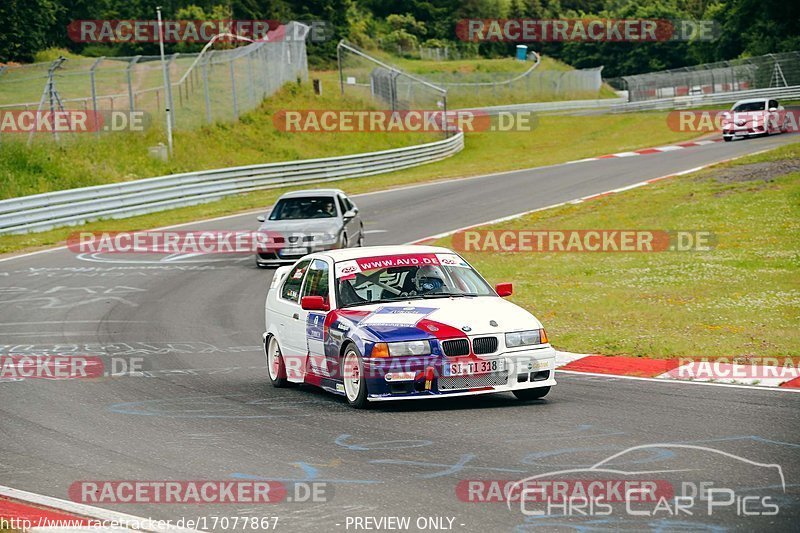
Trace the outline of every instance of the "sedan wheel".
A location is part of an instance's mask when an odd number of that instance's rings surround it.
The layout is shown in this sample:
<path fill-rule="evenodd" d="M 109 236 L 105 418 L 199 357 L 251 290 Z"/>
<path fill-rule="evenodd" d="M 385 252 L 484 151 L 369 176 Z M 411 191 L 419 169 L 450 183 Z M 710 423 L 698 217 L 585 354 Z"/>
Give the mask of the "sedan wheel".
<path fill-rule="evenodd" d="M 266 347 L 266 354 L 268 371 L 270 380 L 273 386 L 277 388 L 281 388 L 287 385 L 286 373 L 284 361 L 282 355 L 277 339 L 273 336 L 271 336 Z"/>
<path fill-rule="evenodd" d="M 363 408 L 367 406 L 367 386 L 364 378 L 363 363 L 360 356 L 354 347 L 350 346 L 347 350 L 344 357 L 343 368 L 343 375 L 345 395 L 350 406 L 356 408 Z"/>

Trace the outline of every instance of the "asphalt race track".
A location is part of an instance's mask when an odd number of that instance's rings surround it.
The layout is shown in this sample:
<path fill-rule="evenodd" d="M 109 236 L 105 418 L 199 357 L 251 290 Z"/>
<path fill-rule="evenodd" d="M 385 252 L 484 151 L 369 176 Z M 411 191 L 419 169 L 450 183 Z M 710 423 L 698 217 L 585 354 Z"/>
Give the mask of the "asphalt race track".
<path fill-rule="evenodd" d="M 0 484 L 66 500 L 72 483 L 83 480 L 226 480 L 230 479 L 311 480 L 329 483 L 328 503 L 287 502 L 270 505 L 217 505 L 123 504 L 98 506 L 139 516 L 169 519 L 207 515 L 279 516 L 277 531 L 355 531 L 354 517 L 410 516 L 413 528 L 419 517 L 450 517 L 453 531 L 498 531 L 544 529 L 607 531 L 661 527 L 679 531 L 795 530 L 800 519 L 800 427 L 797 416 L 800 396 L 790 392 L 559 374 L 559 384 L 544 401 L 521 403 L 508 394 L 436 401 L 380 404 L 367 411 L 350 410 L 343 399 L 308 387 L 273 389 L 269 384 L 260 345 L 264 299 L 273 271 L 257 269 L 252 257 L 115 255 L 80 257 L 65 249 L 0 261 L 0 353 L 73 353 L 141 360 L 145 374 L 87 380 L 29 380 L 0 382 Z M 591 161 L 356 196 L 368 231 L 368 244 L 404 243 L 456 228 L 589 195 L 783 144 L 798 139 L 793 134 L 768 138 L 708 145 L 652 155 Z M 466 502 L 457 488 L 465 480 L 515 480 L 556 470 L 587 467 L 633 446 L 667 443 L 709 447 L 756 462 L 781 465 L 786 488 L 768 472 L 735 458 L 694 448 L 658 447 L 634 450 L 610 462 L 618 469 L 674 472 L 648 475 L 735 488 L 738 494 L 771 495 L 781 508 L 776 516 L 743 516 L 732 507 L 675 516 L 634 517 L 619 511 L 607 516 L 529 516 L 501 502 Z M 256 229 L 255 214 L 190 225 L 183 229 Z"/>

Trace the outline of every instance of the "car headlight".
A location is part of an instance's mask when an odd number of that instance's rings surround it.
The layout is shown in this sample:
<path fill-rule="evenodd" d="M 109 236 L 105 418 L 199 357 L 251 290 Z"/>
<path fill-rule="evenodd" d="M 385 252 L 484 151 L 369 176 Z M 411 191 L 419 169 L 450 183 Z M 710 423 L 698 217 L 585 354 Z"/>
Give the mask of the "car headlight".
<path fill-rule="evenodd" d="M 373 346 L 372 355 L 374 357 L 416 356 L 427 355 L 431 353 L 431 349 L 430 342 L 426 340 L 418 341 L 396 342 L 390 343 L 377 343 Z"/>
<path fill-rule="evenodd" d="M 505 333 L 505 340 L 506 346 L 510 348 L 533 345 L 544 344 L 548 342 L 547 336 L 544 329 L 536 329 L 517 332 Z"/>

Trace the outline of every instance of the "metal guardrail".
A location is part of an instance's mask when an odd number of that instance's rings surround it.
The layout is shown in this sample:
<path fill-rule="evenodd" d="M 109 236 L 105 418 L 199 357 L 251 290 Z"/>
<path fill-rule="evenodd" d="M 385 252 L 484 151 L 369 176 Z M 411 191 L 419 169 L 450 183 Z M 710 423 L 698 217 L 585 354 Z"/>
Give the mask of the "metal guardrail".
<path fill-rule="evenodd" d="M 611 111 L 615 113 L 638 111 L 674 109 L 697 107 L 720 104 L 733 103 L 740 100 L 755 98 L 796 99 L 800 98 L 800 86 L 757 89 L 742 91 L 734 91 L 722 93 L 714 93 L 649 100 L 634 102 L 628 102 L 612 106 Z"/>
<path fill-rule="evenodd" d="M 465 136 L 460 132 L 446 139 L 425 144 L 375 152 L 327 158 L 265 164 L 177 174 L 126 182 L 45 193 L 0 201 L 0 234 L 24 233 L 44 231 L 60 226 L 81 224 L 94 220 L 123 218 L 212 201 L 235 194 L 296 184 L 312 183 L 367 176 L 411 167 L 441 160 L 463 150 Z"/>
<path fill-rule="evenodd" d="M 473 110 L 482 112 L 492 116 L 505 112 L 523 112 L 527 111 L 536 112 L 565 111 L 583 109 L 597 109 L 610 108 L 615 105 L 624 104 L 626 99 L 620 98 L 610 98 L 606 99 L 576 100 L 563 101 L 541 102 L 514 104 L 456 110 L 461 111 Z"/>
<path fill-rule="evenodd" d="M 753 98 L 800 99 L 800 86 L 758 89 L 743 91 L 737 91 L 674 97 L 634 102 L 628 102 L 623 98 L 614 98 L 591 100 L 578 100 L 528 103 L 466 109 L 457 111 L 479 111 L 493 116 L 503 112 L 518 112 L 522 111 L 543 112 L 555 112 L 581 110 L 602 110 L 617 113 L 656 110 L 679 109 L 698 107 L 721 104 L 729 104 L 741 100 Z"/>

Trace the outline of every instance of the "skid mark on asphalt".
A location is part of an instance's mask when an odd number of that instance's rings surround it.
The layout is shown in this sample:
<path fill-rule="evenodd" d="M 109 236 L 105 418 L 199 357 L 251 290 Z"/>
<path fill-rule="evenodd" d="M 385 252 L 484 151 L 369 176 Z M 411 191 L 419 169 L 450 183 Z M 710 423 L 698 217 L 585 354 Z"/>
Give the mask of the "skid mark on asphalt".
<path fill-rule="evenodd" d="M 153 275 L 170 274 L 178 272 L 201 272 L 232 269 L 240 270 L 240 267 L 232 265 L 171 265 L 139 265 L 104 267 L 95 266 L 77 267 L 33 267 L 0 273 L 0 275 L 27 278 L 46 278 L 51 279 L 74 278 L 113 278 L 148 277 Z"/>
<path fill-rule="evenodd" d="M 198 256 L 197 254 L 173 254 L 165 255 L 157 259 L 143 259 L 133 258 L 128 255 L 124 258 L 120 257 L 120 254 L 109 254 L 96 253 L 92 254 L 79 254 L 74 257 L 80 260 L 89 262 L 106 263 L 129 264 L 160 264 L 165 263 L 169 264 L 180 263 L 215 263 L 219 262 L 236 263 L 253 260 L 251 255 L 244 257 L 233 257 L 229 256 L 219 257 L 213 257 L 205 255 Z"/>
<path fill-rule="evenodd" d="M 200 396 L 166 399 L 147 400 L 135 402 L 116 403 L 109 407 L 109 411 L 117 414 L 185 418 L 220 418 L 243 419 L 292 418 L 313 416 L 311 414 L 299 411 L 306 405 L 320 403 L 320 401 L 312 399 L 306 400 L 284 400 L 273 398 L 266 399 L 262 398 L 241 402 L 233 400 L 238 396 L 246 395 L 228 395 L 224 396 Z M 272 411 L 268 413 L 260 412 L 264 410 Z M 253 413 L 255 407 L 259 410 Z"/>
<path fill-rule="evenodd" d="M 436 463 L 419 461 L 388 459 L 378 459 L 367 461 L 371 464 L 387 464 L 403 466 L 413 466 L 422 468 L 427 471 L 437 467 L 441 470 L 419 474 L 415 477 L 426 479 L 448 476 L 461 472 L 467 469 L 496 472 L 517 473 L 525 473 L 526 470 L 497 467 L 493 467 L 470 465 L 468 464 L 477 457 L 475 454 L 465 454 L 460 456 L 457 462 L 453 464 Z"/>
<path fill-rule="evenodd" d="M 79 287 L 58 286 L 43 290 L 20 287 L 6 287 L 0 288 L 0 302 L 15 309 L 70 309 L 114 302 L 137 308 L 139 304 L 128 299 L 127 296 L 148 291 L 145 289 L 119 285 L 111 287 L 96 285 L 95 286 Z M 7 295 L 11 299 L 6 299 Z"/>
<path fill-rule="evenodd" d="M 38 343 L 0 344 L 0 355 L 91 355 L 124 357 L 137 356 L 153 356 L 175 354 L 217 354 L 262 353 L 262 346 L 239 346 L 221 347 L 202 341 L 133 341 L 131 342 L 83 342 L 75 343 L 69 342 L 53 344 L 48 343 L 42 344 Z"/>
<path fill-rule="evenodd" d="M 347 434 L 341 434 L 334 441 L 336 445 L 355 451 L 382 450 L 388 450 L 414 448 L 432 445 L 434 441 L 426 440 L 406 440 L 386 441 L 364 442 L 359 444 L 346 442 L 353 436 Z"/>
<path fill-rule="evenodd" d="M 230 474 L 231 478 L 258 481 L 274 481 L 287 483 L 296 482 L 320 482 L 333 483 L 356 484 L 382 484 L 384 481 L 372 479 L 352 479 L 330 478 L 321 477 L 319 469 L 309 463 L 301 462 L 289 463 L 289 464 L 301 469 L 304 475 L 302 478 L 276 478 L 244 473 L 234 473 Z"/>

